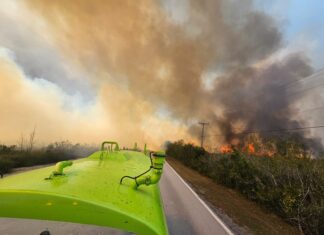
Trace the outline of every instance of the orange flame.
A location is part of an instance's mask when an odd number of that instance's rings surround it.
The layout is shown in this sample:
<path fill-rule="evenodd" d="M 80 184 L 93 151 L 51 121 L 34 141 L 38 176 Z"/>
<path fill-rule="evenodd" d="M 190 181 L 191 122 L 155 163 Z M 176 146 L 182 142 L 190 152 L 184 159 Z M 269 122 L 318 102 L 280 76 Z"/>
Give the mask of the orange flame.
<path fill-rule="evenodd" d="M 224 145 L 220 147 L 220 152 L 224 154 L 233 152 L 233 148 L 232 150 L 231 146 L 227 145 Z"/>
<path fill-rule="evenodd" d="M 262 149 L 257 151 L 253 143 L 248 143 L 248 144 L 243 147 L 242 147 L 241 151 L 252 155 L 257 157 L 274 157 L 275 153 L 275 151 L 267 150 L 262 150 Z M 232 149 L 231 145 L 225 144 L 219 148 L 220 153 L 224 154 L 228 154 L 233 152 L 233 147 Z"/>
<path fill-rule="evenodd" d="M 267 157 L 272 157 L 270 158 L 274 157 L 275 151 L 268 151 L 266 154 Z"/>
<path fill-rule="evenodd" d="M 252 143 L 248 144 L 248 145 L 247 149 L 248 153 L 252 154 L 255 153 L 255 148 L 253 144 Z"/>

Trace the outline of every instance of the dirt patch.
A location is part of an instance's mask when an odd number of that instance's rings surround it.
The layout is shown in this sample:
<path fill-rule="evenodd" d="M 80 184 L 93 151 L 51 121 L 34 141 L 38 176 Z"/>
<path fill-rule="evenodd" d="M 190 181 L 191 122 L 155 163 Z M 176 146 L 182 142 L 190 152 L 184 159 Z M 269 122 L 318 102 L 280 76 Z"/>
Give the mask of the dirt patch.
<path fill-rule="evenodd" d="M 274 214 L 269 212 L 256 203 L 249 200 L 236 191 L 223 186 L 216 183 L 212 180 L 185 166 L 178 161 L 172 158 L 168 158 L 168 163 L 192 186 L 195 191 L 211 205 L 212 205 L 225 221 L 228 220 L 227 216 L 231 218 L 233 222 L 244 229 L 233 229 L 235 233 L 244 234 L 244 233 L 268 235 L 277 234 L 300 234 L 299 230 L 287 223 L 281 218 Z"/>

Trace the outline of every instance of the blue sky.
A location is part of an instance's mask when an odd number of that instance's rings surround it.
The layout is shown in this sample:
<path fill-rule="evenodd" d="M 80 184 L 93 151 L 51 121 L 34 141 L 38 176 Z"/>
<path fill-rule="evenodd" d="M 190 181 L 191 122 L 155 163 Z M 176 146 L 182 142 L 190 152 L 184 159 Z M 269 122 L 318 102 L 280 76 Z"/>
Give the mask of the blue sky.
<path fill-rule="evenodd" d="M 278 19 L 281 24 L 285 40 L 287 44 L 295 43 L 298 40 L 302 40 L 311 46 L 310 55 L 311 59 L 316 70 L 324 67 L 324 0 L 270 0 L 272 1 L 264 0 L 256 0 L 257 7 Z"/>

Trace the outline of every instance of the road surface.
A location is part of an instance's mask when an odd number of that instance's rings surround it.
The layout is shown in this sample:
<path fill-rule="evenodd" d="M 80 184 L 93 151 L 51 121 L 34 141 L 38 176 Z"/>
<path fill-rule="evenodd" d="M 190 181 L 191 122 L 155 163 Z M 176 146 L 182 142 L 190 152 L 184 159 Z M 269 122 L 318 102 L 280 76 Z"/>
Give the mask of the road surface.
<path fill-rule="evenodd" d="M 166 164 L 163 176 L 160 182 L 161 192 L 168 224 L 169 231 L 171 235 L 192 235 L 196 234 L 203 235 L 219 235 L 232 234 L 230 230 L 225 225 L 209 208 L 172 168 L 169 164 Z"/>
<path fill-rule="evenodd" d="M 172 168 L 169 164 L 165 164 L 165 169 L 160 184 L 161 192 L 170 235 L 219 235 L 232 234 L 224 224 L 206 205 Z M 122 232 L 117 230 L 103 227 L 60 222 L 14 219 L 0 218 L 0 235 L 37 235 L 48 228 L 52 235 L 104 235 L 108 234 L 117 235 L 124 235 L 129 233 Z"/>

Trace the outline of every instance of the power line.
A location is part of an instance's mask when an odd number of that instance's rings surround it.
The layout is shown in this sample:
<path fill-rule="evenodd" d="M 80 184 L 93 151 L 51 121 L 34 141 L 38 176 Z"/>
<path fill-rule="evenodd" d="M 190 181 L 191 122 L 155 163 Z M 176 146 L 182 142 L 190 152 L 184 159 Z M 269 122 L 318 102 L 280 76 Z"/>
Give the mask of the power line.
<path fill-rule="evenodd" d="M 319 75 L 324 74 L 324 68 L 321 69 L 309 76 L 301 78 L 302 79 L 299 79 L 286 83 L 279 85 L 278 86 L 279 90 L 281 88 L 287 88 L 291 87 L 296 83 L 309 79 L 317 78 Z"/>
<path fill-rule="evenodd" d="M 286 88 L 292 87 L 289 85 L 297 83 L 304 80 L 316 77 L 316 76 L 321 74 L 323 73 L 324 75 L 324 68 L 323 68 L 321 69 L 309 76 L 305 77 L 302 78 L 294 81 L 283 84 L 282 85 L 282 86 L 286 86 Z"/>
<path fill-rule="evenodd" d="M 324 86 L 324 83 L 320 83 L 322 84 L 319 84 L 316 86 L 311 87 L 304 89 L 300 91 L 295 92 L 290 94 L 287 94 L 287 97 L 302 93 L 308 92 L 314 89 L 316 89 L 320 87 Z M 234 109 L 226 109 L 225 112 L 227 112 L 227 113 L 236 111 L 245 112 L 249 111 L 250 110 Z M 237 107 L 239 106 L 238 104 Z M 255 98 L 257 98 L 256 96 Z"/>
<path fill-rule="evenodd" d="M 241 133 L 235 134 L 233 135 L 240 135 L 253 134 L 264 133 L 281 132 L 299 131 L 300 130 L 313 129 L 324 128 L 324 125 L 319 125 L 317 126 L 301 127 L 285 129 L 281 129 L 267 130 L 249 130 Z M 227 136 L 223 134 L 217 134 L 215 135 L 208 135 L 211 136 Z"/>
<path fill-rule="evenodd" d="M 324 86 L 324 83 L 321 83 L 316 86 L 310 87 L 309 87 L 300 91 L 299 91 L 286 95 L 289 96 L 301 93 L 307 92 L 311 90 L 316 89 L 320 87 Z"/>
<path fill-rule="evenodd" d="M 324 68 L 317 72 L 307 77 L 302 78 L 298 80 L 297 80 L 287 83 L 280 85 L 278 85 L 277 89 L 279 89 L 279 90 L 287 88 L 292 87 L 292 84 L 294 84 L 298 82 L 300 82 L 304 80 L 312 78 L 316 78 L 319 75 L 324 74 Z M 319 85 L 304 89 L 300 91 L 295 92 L 291 94 L 287 94 L 287 96 L 295 95 L 300 93 L 307 92 L 311 90 L 315 89 L 319 87 L 324 86 L 324 83 L 319 84 Z M 231 108 L 233 109 L 229 109 L 225 110 L 225 112 L 229 112 L 239 110 L 241 109 Z M 265 94 L 262 93 L 260 94 L 259 94 L 250 98 L 251 99 L 255 99 Z M 240 107 L 241 105 L 239 104 L 237 105 L 233 106 L 235 107 Z"/>
<path fill-rule="evenodd" d="M 298 131 L 302 130 L 311 129 L 324 128 L 324 126 L 320 125 L 318 126 L 302 127 L 286 129 L 266 130 L 249 130 L 241 133 L 235 134 L 237 135 L 241 135 L 257 133 L 268 133 L 283 132 Z M 288 88 L 293 86 L 293 84 L 303 81 L 303 80 L 316 78 L 323 73 L 324 75 L 324 69 L 321 69 L 315 73 L 310 76 L 306 77 L 287 83 L 278 86 L 278 89 Z M 324 86 L 324 83 L 319 84 L 319 85 L 311 87 L 289 94 L 287 95 L 289 96 L 298 94 L 312 90 L 322 86 Z M 205 123 L 201 122 L 200 125 L 202 125 L 201 144 L 201 146 L 203 146 L 204 138 L 205 137 L 204 132 L 204 128 L 206 124 L 208 125 L 209 123 Z M 324 108 L 324 106 L 318 106 L 320 107 L 316 107 L 300 111 L 297 113 L 300 113 L 308 111 L 312 111 L 322 109 Z M 215 135 L 207 135 L 210 136 L 227 136 L 223 134 L 217 134 Z M 228 111 L 235 111 L 235 109 L 231 109 L 229 110 L 225 110 L 225 112 Z M 264 94 L 260 94 L 254 97 L 255 98 L 256 98 Z M 250 110 L 240 110 L 246 112 Z"/>
<path fill-rule="evenodd" d="M 317 110 L 324 109 L 324 106 L 318 106 L 320 107 L 315 107 L 311 108 L 298 111 L 294 112 L 294 114 L 305 113 L 303 112 L 313 111 Z M 251 112 L 251 110 L 246 109 L 244 110 L 237 110 L 241 112 L 239 113 L 244 113 Z M 283 109 L 279 110 L 281 113 L 283 110 L 287 110 L 289 107 L 288 105 L 286 109 Z"/>

